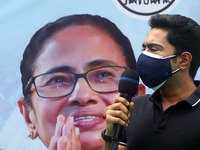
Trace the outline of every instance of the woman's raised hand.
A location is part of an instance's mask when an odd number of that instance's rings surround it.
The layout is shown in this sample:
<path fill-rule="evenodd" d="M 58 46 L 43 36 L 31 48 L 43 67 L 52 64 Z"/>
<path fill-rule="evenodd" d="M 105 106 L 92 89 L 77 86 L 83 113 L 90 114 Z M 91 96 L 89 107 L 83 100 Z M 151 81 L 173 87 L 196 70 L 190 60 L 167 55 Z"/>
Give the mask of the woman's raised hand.
<path fill-rule="evenodd" d="M 72 117 L 67 117 L 67 119 L 64 115 L 60 114 L 57 118 L 57 122 L 54 136 L 52 136 L 48 150 L 81 150 L 80 136 L 79 129 L 80 128 L 76 128 L 74 124 L 74 118 Z"/>

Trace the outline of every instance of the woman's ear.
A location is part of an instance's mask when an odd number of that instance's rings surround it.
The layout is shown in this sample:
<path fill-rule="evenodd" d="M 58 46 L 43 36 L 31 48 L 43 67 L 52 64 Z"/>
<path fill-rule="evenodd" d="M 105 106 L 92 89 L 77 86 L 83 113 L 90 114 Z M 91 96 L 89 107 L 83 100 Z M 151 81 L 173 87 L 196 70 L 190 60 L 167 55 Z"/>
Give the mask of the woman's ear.
<path fill-rule="evenodd" d="M 32 140 L 33 139 L 37 138 L 38 135 L 37 130 L 32 118 L 29 117 L 33 116 L 33 112 L 34 113 L 32 108 L 29 106 L 28 105 L 26 102 L 25 97 L 21 97 L 20 99 L 19 97 L 18 104 L 18 105 L 20 112 L 23 116 L 26 124 L 28 128 L 30 133 L 29 132 L 28 138 L 29 136 Z"/>
<path fill-rule="evenodd" d="M 21 114 L 23 115 L 25 122 L 27 125 L 27 127 L 30 122 L 31 122 L 29 117 L 30 109 L 26 102 L 25 97 L 20 97 L 17 103 L 18 103 L 18 106 Z"/>

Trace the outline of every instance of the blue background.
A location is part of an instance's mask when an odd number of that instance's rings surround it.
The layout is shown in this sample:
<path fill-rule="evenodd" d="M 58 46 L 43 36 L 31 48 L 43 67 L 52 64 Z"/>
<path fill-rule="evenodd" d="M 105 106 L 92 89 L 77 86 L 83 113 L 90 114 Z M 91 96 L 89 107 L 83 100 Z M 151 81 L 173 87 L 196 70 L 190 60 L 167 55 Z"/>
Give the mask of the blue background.
<path fill-rule="evenodd" d="M 0 0 L 0 148 L 4 146 L 3 141 L 9 140 L 10 146 L 9 150 L 22 150 L 22 147 L 16 147 L 22 143 L 29 142 L 29 139 L 23 139 L 24 135 L 26 136 L 28 132 L 22 117 L 19 112 L 17 105 L 17 100 L 22 94 L 20 78 L 20 72 L 19 67 L 23 52 L 31 37 L 36 31 L 47 23 L 55 20 L 63 16 L 74 14 L 79 14 L 86 13 L 103 16 L 109 19 L 117 25 L 120 29 L 130 40 L 135 53 L 136 58 L 138 57 L 141 51 L 143 40 L 145 39 L 146 35 L 149 30 L 148 21 L 133 18 L 120 11 L 114 4 L 112 0 Z M 200 0 L 180 0 L 179 4 L 169 13 L 172 14 L 180 14 L 192 18 L 200 24 Z M 35 143 L 39 143 L 32 146 L 32 149 L 37 149 L 37 145 L 42 150 L 42 146 L 36 139 Z M 197 72 L 196 79 L 200 79 L 200 71 Z M 153 90 L 147 89 L 147 93 L 152 93 Z M 27 149 L 25 145 L 23 149 Z"/>

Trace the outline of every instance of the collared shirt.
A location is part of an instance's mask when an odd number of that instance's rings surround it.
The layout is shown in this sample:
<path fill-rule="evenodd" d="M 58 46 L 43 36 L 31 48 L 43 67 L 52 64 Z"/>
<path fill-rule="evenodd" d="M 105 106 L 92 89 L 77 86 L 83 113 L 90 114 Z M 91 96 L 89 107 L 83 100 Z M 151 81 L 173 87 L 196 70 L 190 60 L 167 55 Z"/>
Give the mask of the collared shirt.
<path fill-rule="evenodd" d="M 138 97 L 133 100 L 135 104 L 133 113 L 131 114 L 129 126 L 126 129 L 126 133 L 122 138 L 122 140 L 120 144 L 124 145 L 128 144 L 128 149 L 132 150 L 191 150 L 195 150 L 200 149 L 200 128 L 199 130 L 200 124 L 200 84 L 197 89 L 187 98 L 170 107 L 163 112 L 160 93 L 158 90 L 151 95 L 147 95 Z"/>

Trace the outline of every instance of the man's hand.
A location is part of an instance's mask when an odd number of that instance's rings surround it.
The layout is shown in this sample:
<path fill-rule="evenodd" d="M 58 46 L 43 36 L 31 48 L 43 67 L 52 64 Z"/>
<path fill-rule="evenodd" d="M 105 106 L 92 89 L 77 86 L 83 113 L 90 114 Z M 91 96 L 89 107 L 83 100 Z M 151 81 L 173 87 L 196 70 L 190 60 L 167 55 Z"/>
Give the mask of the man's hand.
<path fill-rule="evenodd" d="M 113 128 L 113 127 L 115 123 L 127 127 L 129 122 L 130 115 L 133 110 L 134 105 L 133 102 L 131 102 L 129 103 L 125 98 L 121 97 L 116 97 L 116 98 L 113 104 L 107 107 L 106 118 L 106 135 L 112 136 Z M 129 109 L 126 108 L 128 107 Z"/>

